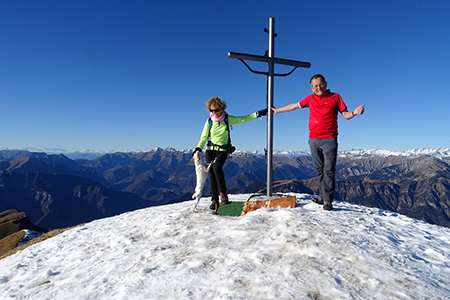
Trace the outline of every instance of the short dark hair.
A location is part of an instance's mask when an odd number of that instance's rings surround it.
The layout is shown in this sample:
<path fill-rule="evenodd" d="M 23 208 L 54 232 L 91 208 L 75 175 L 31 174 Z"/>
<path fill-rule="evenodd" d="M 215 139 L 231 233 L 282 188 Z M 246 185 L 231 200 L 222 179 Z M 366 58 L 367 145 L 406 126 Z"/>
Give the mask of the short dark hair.
<path fill-rule="evenodd" d="M 323 82 L 327 82 L 326 81 L 323 75 L 319 74 L 317 74 L 313 76 L 312 77 L 310 80 L 310 85 L 312 81 L 313 80 L 319 78 L 321 78 Z"/>

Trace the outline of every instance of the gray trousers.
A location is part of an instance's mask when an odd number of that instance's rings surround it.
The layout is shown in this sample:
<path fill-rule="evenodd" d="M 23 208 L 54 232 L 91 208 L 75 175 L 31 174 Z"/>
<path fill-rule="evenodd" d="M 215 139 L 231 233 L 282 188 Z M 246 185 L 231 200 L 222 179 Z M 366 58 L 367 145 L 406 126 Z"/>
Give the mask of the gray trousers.
<path fill-rule="evenodd" d="M 314 167 L 316 171 L 319 184 L 319 197 L 325 202 L 332 202 L 334 198 L 335 184 L 335 170 L 337 159 L 337 149 L 338 147 L 337 138 L 326 138 L 322 139 L 309 139 L 310 149 Z"/>

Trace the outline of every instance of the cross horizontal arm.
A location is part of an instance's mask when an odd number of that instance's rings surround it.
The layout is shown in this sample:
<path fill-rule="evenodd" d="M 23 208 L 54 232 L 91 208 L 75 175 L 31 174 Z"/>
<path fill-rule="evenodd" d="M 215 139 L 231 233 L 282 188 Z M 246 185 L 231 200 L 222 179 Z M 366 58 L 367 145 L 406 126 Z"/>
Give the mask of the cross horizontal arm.
<path fill-rule="evenodd" d="M 267 56 L 264 56 L 248 54 L 232 52 L 228 52 L 228 57 L 230 58 L 234 58 L 242 60 L 251 60 L 255 61 L 266 62 L 268 63 L 273 59 L 274 63 L 299 67 L 310 68 L 311 64 L 312 63 L 292 60 L 286 59 L 276 58 L 271 58 Z"/>
<path fill-rule="evenodd" d="M 309 68 L 311 67 L 311 63 L 307 62 L 298 61 L 286 59 L 276 58 L 274 58 L 274 63 L 276 64 L 280 64 L 293 66 L 300 67 Z"/>
<path fill-rule="evenodd" d="M 242 60 L 249 60 L 265 62 L 270 62 L 271 58 L 267 56 L 263 56 L 257 55 L 248 54 L 232 52 L 228 52 L 228 57 L 230 58 L 234 58 Z"/>

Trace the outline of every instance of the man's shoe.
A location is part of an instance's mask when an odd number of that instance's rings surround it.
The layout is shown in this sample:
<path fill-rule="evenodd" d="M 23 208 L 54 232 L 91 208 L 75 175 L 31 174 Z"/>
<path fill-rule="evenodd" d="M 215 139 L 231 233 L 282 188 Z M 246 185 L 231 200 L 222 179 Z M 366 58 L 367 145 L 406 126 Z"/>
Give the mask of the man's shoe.
<path fill-rule="evenodd" d="M 333 210 L 333 207 L 331 202 L 327 202 L 323 205 L 323 209 L 326 210 L 330 211 Z"/>
<path fill-rule="evenodd" d="M 210 209 L 215 210 L 218 208 L 219 204 L 219 200 L 212 200 L 212 202 L 210 206 Z"/>
<path fill-rule="evenodd" d="M 315 203 L 320 204 L 318 205 L 323 205 L 324 203 L 322 199 L 317 197 L 310 199 Z"/>
<path fill-rule="evenodd" d="M 222 192 L 220 193 L 221 203 L 226 205 L 227 204 L 231 203 L 228 198 L 227 194 Z"/>

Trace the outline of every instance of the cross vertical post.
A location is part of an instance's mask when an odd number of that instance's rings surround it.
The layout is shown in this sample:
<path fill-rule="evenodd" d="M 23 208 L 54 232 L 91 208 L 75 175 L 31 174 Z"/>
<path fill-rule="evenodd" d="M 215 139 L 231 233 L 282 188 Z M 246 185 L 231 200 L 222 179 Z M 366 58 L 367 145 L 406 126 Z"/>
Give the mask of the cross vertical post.
<path fill-rule="evenodd" d="M 267 196 L 268 198 L 272 197 L 273 191 L 273 113 L 269 108 L 274 106 L 273 102 L 274 90 L 274 76 L 287 76 L 293 73 L 294 70 L 299 67 L 310 68 L 311 64 L 307 62 L 298 61 L 286 59 L 276 58 L 274 54 L 275 46 L 274 48 L 276 34 L 275 31 L 275 21 L 272 16 L 269 20 L 269 30 L 265 29 L 265 30 L 269 35 L 269 48 L 265 56 L 263 56 L 232 52 L 228 52 L 228 57 L 239 59 L 251 72 L 267 76 L 267 102 L 266 104 L 268 109 L 267 118 Z M 245 61 L 246 60 L 259 61 L 268 63 L 268 68 L 267 72 L 257 71 L 253 70 Z M 291 71 L 285 74 L 276 74 L 274 68 L 276 64 L 295 66 Z"/>
<path fill-rule="evenodd" d="M 274 18 L 269 18 L 269 47 L 268 56 L 270 60 L 268 64 L 267 93 L 267 105 L 268 109 L 267 120 L 267 195 L 268 197 L 272 196 L 273 190 L 273 113 L 269 107 L 273 107 L 274 83 L 274 47 L 275 38 L 274 23 Z"/>

